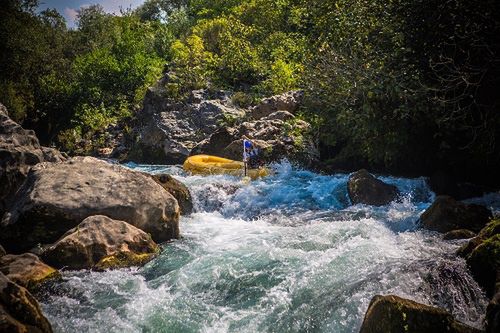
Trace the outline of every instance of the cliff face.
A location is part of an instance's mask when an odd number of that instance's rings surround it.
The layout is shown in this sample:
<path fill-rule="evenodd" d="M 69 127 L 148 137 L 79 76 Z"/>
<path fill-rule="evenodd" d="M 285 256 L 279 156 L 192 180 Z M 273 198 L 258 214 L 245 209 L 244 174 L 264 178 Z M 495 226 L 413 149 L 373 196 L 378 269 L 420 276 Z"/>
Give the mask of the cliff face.
<path fill-rule="evenodd" d="M 66 159 L 60 152 L 55 149 L 41 146 L 33 130 L 27 130 L 23 128 L 9 117 L 8 112 L 4 105 L 0 104 L 0 203 L 0 217 L 4 213 L 15 193 L 24 181 L 31 167 L 41 162 L 58 162 Z"/>
<path fill-rule="evenodd" d="M 144 101 L 144 106 L 137 116 L 137 124 L 134 129 L 136 139 L 130 146 L 125 158 L 137 162 L 160 164 L 180 164 L 191 154 L 206 153 L 241 160 L 241 137 L 245 135 L 256 142 L 267 162 L 284 158 L 306 165 L 310 165 L 317 160 L 319 154 L 312 136 L 310 124 L 297 118 L 294 113 L 299 109 L 302 99 L 302 93 L 297 91 L 270 97 L 249 108 L 242 108 L 235 105 L 232 100 L 232 93 L 225 91 L 215 91 L 202 90 L 192 91 L 186 99 L 180 102 L 171 98 L 166 87 L 168 80 L 168 74 L 154 86 L 149 88 Z"/>

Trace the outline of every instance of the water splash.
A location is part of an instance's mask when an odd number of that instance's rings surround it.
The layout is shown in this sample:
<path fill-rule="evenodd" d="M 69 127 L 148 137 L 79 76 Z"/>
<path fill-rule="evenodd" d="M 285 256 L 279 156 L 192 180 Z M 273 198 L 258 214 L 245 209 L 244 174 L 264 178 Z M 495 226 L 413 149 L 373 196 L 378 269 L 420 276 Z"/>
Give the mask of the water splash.
<path fill-rule="evenodd" d="M 293 168 L 289 163 L 274 165 L 275 175 L 244 185 L 237 178 L 228 176 L 186 176 L 179 167 L 127 165 L 148 172 L 169 172 L 189 186 L 195 201 L 195 214 L 181 218 L 182 239 L 166 245 L 160 256 L 142 268 L 101 272 L 64 272 L 63 294 L 51 294 L 42 307 L 57 331 L 108 332 L 303 332 L 354 332 L 358 330 L 370 299 L 377 294 L 393 294 L 446 308 L 462 321 L 478 327 L 482 324 L 487 299 L 467 272 L 464 261 L 452 255 L 462 241 L 443 241 L 439 235 L 418 229 L 415 222 L 420 214 L 431 202 L 433 195 L 422 179 L 404 179 L 389 177 L 383 180 L 396 185 L 403 195 L 401 200 L 382 207 L 359 205 L 351 206 L 347 194 L 347 174 L 327 176 Z"/>

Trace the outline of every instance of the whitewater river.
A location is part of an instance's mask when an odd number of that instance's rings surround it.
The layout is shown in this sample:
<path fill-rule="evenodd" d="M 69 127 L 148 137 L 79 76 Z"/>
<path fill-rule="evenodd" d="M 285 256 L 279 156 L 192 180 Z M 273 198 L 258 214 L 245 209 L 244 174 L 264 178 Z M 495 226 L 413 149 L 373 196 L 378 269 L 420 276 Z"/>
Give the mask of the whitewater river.
<path fill-rule="evenodd" d="M 182 238 L 164 246 L 160 255 L 144 267 L 103 272 L 63 271 L 64 281 L 42 300 L 42 308 L 57 332 L 357 332 L 371 298 L 377 294 L 393 294 L 446 308 L 460 320 L 477 327 L 481 326 L 487 301 L 475 282 L 466 272 L 464 260 L 454 257 L 453 252 L 465 241 L 443 241 L 439 235 L 419 229 L 416 220 L 435 197 L 422 179 L 382 178 L 386 182 L 396 185 L 404 195 L 402 200 L 383 207 L 350 205 L 346 188 L 348 174 L 326 176 L 292 168 L 287 162 L 275 166 L 276 175 L 244 185 L 236 178 L 225 176 L 187 176 L 177 167 L 127 165 L 148 172 L 168 172 L 190 187 L 195 203 L 195 213 L 180 220 Z"/>

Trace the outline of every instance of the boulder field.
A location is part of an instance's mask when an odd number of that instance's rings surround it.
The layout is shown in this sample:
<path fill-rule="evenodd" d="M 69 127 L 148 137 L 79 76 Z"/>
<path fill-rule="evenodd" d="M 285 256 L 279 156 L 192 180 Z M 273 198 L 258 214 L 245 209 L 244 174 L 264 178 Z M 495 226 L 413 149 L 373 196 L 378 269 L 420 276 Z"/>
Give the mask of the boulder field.
<path fill-rule="evenodd" d="M 179 198 L 185 213 L 192 210 L 191 196 L 184 185 L 167 175 L 151 176 L 91 157 L 80 157 L 68 158 L 53 148 L 41 147 L 33 131 L 26 130 L 10 119 L 4 106 L 0 104 L 0 218 L 0 332 L 52 332 L 51 325 L 43 315 L 37 302 L 28 290 L 37 290 L 45 281 L 61 278 L 60 272 L 43 262 L 34 252 L 57 268 L 78 269 L 84 268 L 101 269 L 118 268 L 144 264 L 161 250 L 152 238 L 160 242 L 179 237 L 179 205 L 175 197 Z"/>
<path fill-rule="evenodd" d="M 179 206 L 175 198 L 149 177 L 137 172 L 90 157 L 76 157 L 62 163 L 41 163 L 32 168 L 26 180 L 15 196 L 14 203 L 4 215 L 0 225 L 0 242 L 8 252 L 18 252 L 28 250 L 40 243 L 47 244 L 55 241 L 71 228 L 75 227 L 88 216 L 97 215 L 105 215 L 111 218 L 127 222 L 151 234 L 155 241 L 161 242 L 179 237 Z"/>

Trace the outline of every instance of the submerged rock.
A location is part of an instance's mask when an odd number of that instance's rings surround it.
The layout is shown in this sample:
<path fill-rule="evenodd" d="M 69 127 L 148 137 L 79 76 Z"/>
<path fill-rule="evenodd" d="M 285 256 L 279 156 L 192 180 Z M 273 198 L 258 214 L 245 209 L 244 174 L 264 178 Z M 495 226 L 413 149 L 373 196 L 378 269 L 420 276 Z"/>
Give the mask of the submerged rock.
<path fill-rule="evenodd" d="M 0 245 L 0 257 L 4 256 L 6 253 L 5 249 Z"/>
<path fill-rule="evenodd" d="M 90 157 L 76 157 L 66 162 L 57 164 L 45 163 L 34 166 L 26 181 L 17 193 L 15 200 L 16 204 L 5 214 L 0 226 L 0 241 L 10 252 L 20 252 L 31 248 L 40 243 L 45 244 L 53 243 L 67 231 L 76 226 L 88 216 L 97 215 L 105 215 L 111 218 L 127 222 L 142 230 L 151 234 L 154 240 L 160 242 L 179 237 L 179 207 L 175 198 L 149 177 L 137 172 Z"/>
<path fill-rule="evenodd" d="M 385 205 L 395 200 L 398 196 L 399 192 L 396 186 L 387 184 L 371 175 L 367 170 L 363 169 L 356 172 L 349 177 L 348 185 L 348 192 L 352 203 L 356 204 L 360 203 L 365 204 L 379 206 Z"/>
<path fill-rule="evenodd" d="M 40 284 L 49 280 L 60 278 L 60 273 L 55 269 L 42 262 L 37 256 L 31 253 L 27 253 L 19 255 L 11 255 L 13 254 L 6 255 L 0 258 L 0 271 L 8 277 L 12 281 L 30 290 L 36 289 Z"/>
<path fill-rule="evenodd" d="M 191 214 L 193 209 L 193 200 L 190 192 L 186 185 L 176 179 L 168 174 L 152 174 L 154 175 L 147 174 L 151 177 L 167 191 L 176 199 L 179 205 L 181 214 L 186 215 Z"/>
<path fill-rule="evenodd" d="M 9 118 L 6 108 L 0 103 L 0 153 L 1 157 L 0 168 L 0 218 L 11 203 L 15 193 L 26 178 L 29 170 L 33 166 L 43 161 L 54 162 L 59 162 L 65 159 L 60 152 L 55 149 L 41 146 L 33 130 L 25 130 L 18 124 Z"/>
<path fill-rule="evenodd" d="M 2 273 L 0 273 L 0 332 L 32 332 L 51 333 L 52 329 L 50 324 L 43 314 L 38 303 L 35 299 L 26 289 L 11 281 Z"/>
<path fill-rule="evenodd" d="M 65 267 L 71 269 L 77 269 L 92 268 L 99 269 L 118 268 L 141 265 L 150 260 L 159 252 L 159 248 L 148 234 L 125 222 L 111 219 L 105 216 L 100 215 L 88 217 L 75 228 L 71 229 L 56 242 L 43 251 L 42 256 L 45 261 L 56 267 Z"/>
<path fill-rule="evenodd" d="M 456 321 L 453 316 L 443 309 L 422 304 L 393 295 L 383 296 L 378 295 L 373 297 L 367 310 L 359 333 L 399 333 L 403 332 L 422 333 L 441 333 L 445 332 L 466 333 L 479 333 L 479 330 Z"/>
<path fill-rule="evenodd" d="M 484 206 L 473 204 L 467 204 L 457 201 L 451 197 L 447 196 L 439 196 L 427 210 L 420 216 L 420 220 L 423 227 L 430 230 L 441 232 L 446 232 L 458 229 L 468 229 L 475 232 L 479 232 L 491 218 L 493 213 Z"/>
<path fill-rule="evenodd" d="M 453 230 L 445 233 L 443 236 L 443 240 L 448 240 L 467 239 L 472 238 L 476 236 L 476 233 L 473 232 L 467 229 L 456 229 L 458 230 Z"/>

